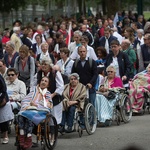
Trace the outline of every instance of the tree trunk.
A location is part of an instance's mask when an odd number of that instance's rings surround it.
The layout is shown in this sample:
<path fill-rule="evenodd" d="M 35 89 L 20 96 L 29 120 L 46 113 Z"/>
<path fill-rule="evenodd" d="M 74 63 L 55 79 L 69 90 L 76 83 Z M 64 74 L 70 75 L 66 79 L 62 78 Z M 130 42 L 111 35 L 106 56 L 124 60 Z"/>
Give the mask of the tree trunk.
<path fill-rule="evenodd" d="M 32 4 L 32 20 L 34 20 L 36 12 L 36 4 Z"/>
<path fill-rule="evenodd" d="M 4 30 L 5 28 L 5 21 L 6 21 L 5 17 L 5 13 L 3 11 L 2 14 L 2 26 Z"/>
<path fill-rule="evenodd" d="M 107 10 L 107 16 L 110 17 L 112 16 L 110 15 L 115 15 L 116 13 L 117 11 L 118 13 L 119 9 L 118 0 L 113 0 L 113 2 L 109 0 L 106 0 Z M 109 11 L 108 12 L 108 10 L 109 10 Z"/>

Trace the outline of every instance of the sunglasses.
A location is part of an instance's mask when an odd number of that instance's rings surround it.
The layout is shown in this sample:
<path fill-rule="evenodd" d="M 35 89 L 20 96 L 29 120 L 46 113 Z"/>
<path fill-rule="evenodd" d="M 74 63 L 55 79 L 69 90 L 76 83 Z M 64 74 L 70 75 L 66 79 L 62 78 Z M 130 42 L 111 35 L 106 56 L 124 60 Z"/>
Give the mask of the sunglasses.
<path fill-rule="evenodd" d="M 77 78 L 72 78 L 69 80 L 77 80 Z"/>
<path fill-rule="evenodd" d="M 16 74 L 8 74 L 8 76 L 14 76 Z"/>
<path fill-rule="evenodd" d="M 113 73 L 113 71 L 107 71 L 107 73 Z"/>

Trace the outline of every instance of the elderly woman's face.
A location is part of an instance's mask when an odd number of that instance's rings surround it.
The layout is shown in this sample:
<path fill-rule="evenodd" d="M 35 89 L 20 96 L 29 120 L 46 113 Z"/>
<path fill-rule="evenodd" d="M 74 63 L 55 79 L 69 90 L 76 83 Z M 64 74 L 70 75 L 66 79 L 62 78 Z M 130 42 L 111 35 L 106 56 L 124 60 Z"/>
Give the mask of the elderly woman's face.
<path fill-rule="evenodd" d="M 115 76 L 115 70 L 112 68 L 108 68 L 107 71 L 108 78 L 114 78 Z"/>
<path fill-rule="evenodd" d="M 50 65 L 45 63 L 46 62 L 42 62 L 41 67 L 43 72 L 49 72 L 50 70 Z"/>
<path fill-rule="evenodd" d="M 45 53 L 48 51 L 48 44 L 43 44 L 41 47 L 42 52 Z"/>
<path fill-rule="evenodd" d="M 49 79 L 45 77 L 43 78 L 42 79 L 39 86 L 40 86 L 41 89 L 44 89 L 48 87 L 49 85 Z"/>
<path fill-rule="evenodd" d="M 70 82 L 71 86 L 74 86 L 75 87 L 78 83 L 79 82 L 77 78 L 78 77 L 72 76 L 70 78 Z"/>
<path fill-rule="evenodd" d="M 6 44 L 6 49 L 5 49 L 8 54 L 12 54 L 14 51 L 14 49 L 8 44 Z"/>

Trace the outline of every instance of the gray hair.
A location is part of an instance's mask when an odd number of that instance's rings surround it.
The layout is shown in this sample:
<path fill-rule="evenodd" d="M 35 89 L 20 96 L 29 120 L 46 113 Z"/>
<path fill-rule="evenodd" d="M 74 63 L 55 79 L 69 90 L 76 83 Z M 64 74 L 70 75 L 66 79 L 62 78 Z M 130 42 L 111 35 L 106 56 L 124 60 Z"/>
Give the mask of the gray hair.
<path fill-rule="evenodd" d="M 115 74 L 116 72 L 116 68 L 114 66 L 110 65 L 106 68 L 106 72 L 109 71 L 107 70 L 111 68 L 114 69 Z"/>
<path fill-rule="evenodd" d="M 82 32 L 78 30 L 74 32 L 74 36 L 75 34 L 80 36 L 81 37 L 82 36 Z"/>
<path fill-rule="evenodd" d="M 76 73 L 72 73 L 73 74 L 70 74 L 69 79 L 69 81 L 72 76 L 73 76 L 77 78 L 78 81 L 80 78 L 78 74 Z"/>
<path fill-rule="evenodd" d="M 42 25 L 38 25 L 37 28 L 37 30 L 41 29 L 44 30 L 43 26 Z"/>
<path fill-rule="evenodd" d="M 6 42 L 6 46 L 8 43 L 8 45 L 14 49 L 15 49 L 15 44 L 13 43 L 15 42 L 10 41 Z"/>
<path fill-rule="evenodd" d="M 45 64 L 48 64 L 51 68 L 55 65 L 52 63 L 52 60 L 50 58 L 44 57 L 40 62 L 41 65 L 44 61 Z"/>
<path fill-rule="evenodd" d="M 138 29 L 137 32 L 142 33 L 140 34 L 144 35 L 144 30 L 142 29 Z"/>

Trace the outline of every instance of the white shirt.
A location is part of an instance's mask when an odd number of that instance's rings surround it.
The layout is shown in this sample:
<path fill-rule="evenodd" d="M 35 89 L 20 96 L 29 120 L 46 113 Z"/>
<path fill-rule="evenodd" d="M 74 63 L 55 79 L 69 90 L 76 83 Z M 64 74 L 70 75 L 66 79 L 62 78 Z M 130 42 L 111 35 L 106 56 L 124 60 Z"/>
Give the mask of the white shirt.
<path fill-rule="evenodd" d="M 8 81 L 6 83 L 8 96 L 13 98 L 13 100 L 17 101 L 21 101 L 26 95 L 26 87 L 24 82 L 18 79 L 17 79 L 12 83 Z"/>
<path fill-rule="evenodd" d="M 123 40 L 123 38 L 119 33 L 115 31 L 113 34 L 113 36 L 115 36 L 119 42 L 121 44 Z"/>
<path fill-rule="evenodd" d="M 87 45 L 87 57 L 88 57 L 96 61 L 98 59 L 93 48 L 92 47 Z M 74 60 L 81 57 L 78 55 L 78 51 L 77 47 L 76 47 L 72 54 L 71 53 L 70 58 Z"/>
<path fill-rule="evenodd" d="M 116 71 L 116 76 L 119 77 L 120 77 L 119 68 L 118 60 L 117 57 L 113 57 L 113 60 L 111 64 L 110 65 L 115 67 Z"/>
<path fill-rule="evenodd" d="M 60 67 L 61 70 L 61 73 L 65 74 L 65 75 L 69 76 L 71 74 L 72 67 L 74 62 L 75 62 L 72 60 L 71 59 L 69 60 L 69 58 L 66 60 L 66 62 L 65 62 L 61 59 L 59 61 L 57 61 L 56 65 L 58 65 Z M 66 67 L 65 64 L 67 64 Z M 69 61 L 69 62 L 68 61 Z M 68 62 L 68 63 L 67 63 Z"/>
<path fill-rule="evenodd" d="M 68 49 L 70 50 L 70 56 L 72 54 L 76 47 L 78 47 L 76 43 L 77 42 L 72 42 L 68 45 Z"/>

